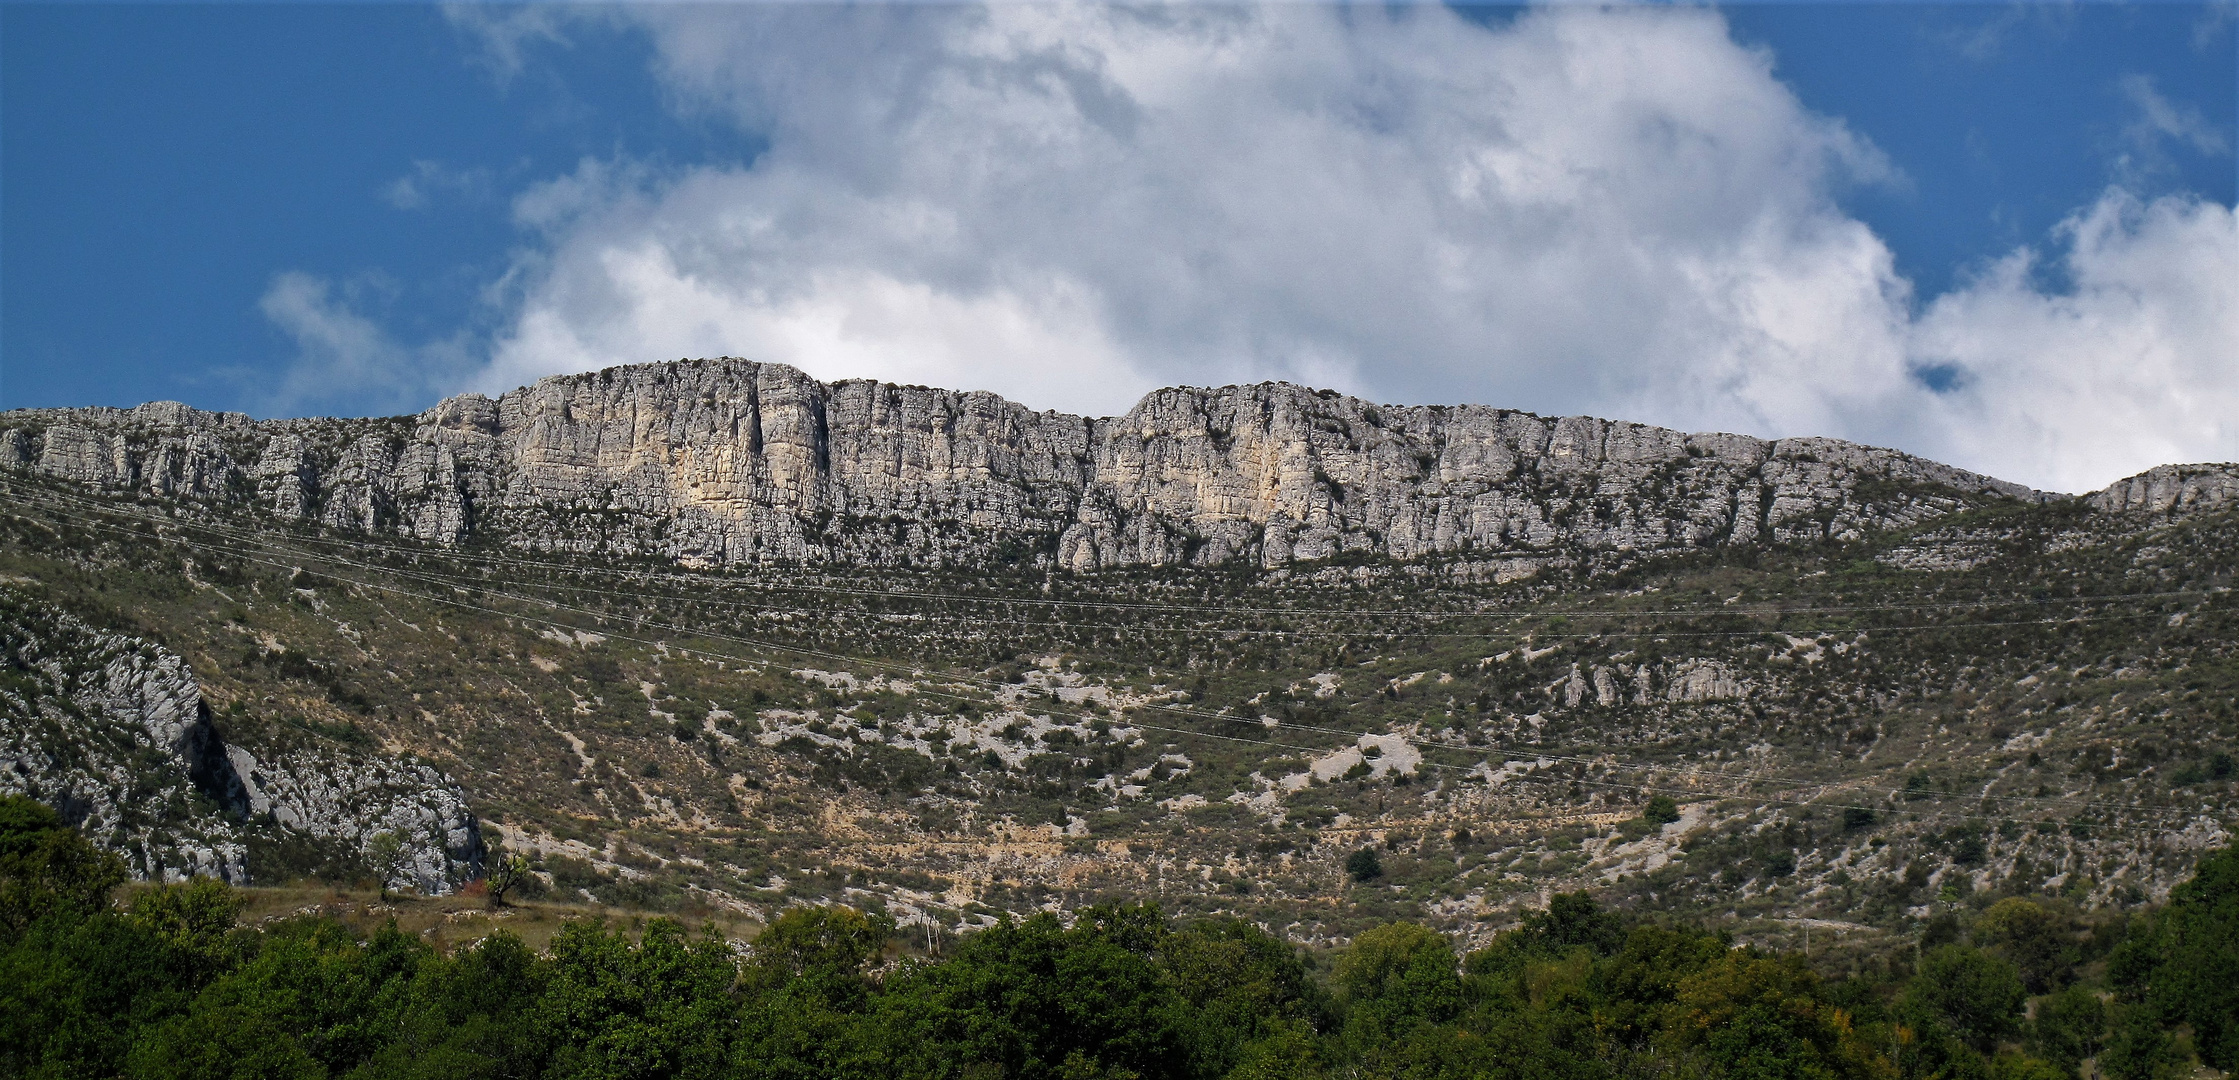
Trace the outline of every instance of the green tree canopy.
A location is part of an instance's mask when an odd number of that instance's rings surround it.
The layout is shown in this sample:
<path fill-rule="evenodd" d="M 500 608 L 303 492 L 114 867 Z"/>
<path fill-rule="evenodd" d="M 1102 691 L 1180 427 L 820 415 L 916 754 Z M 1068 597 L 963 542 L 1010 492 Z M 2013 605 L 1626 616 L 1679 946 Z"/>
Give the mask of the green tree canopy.
<path fill-rule="evenodd" d="M 2169 903 L 2111 957 L 2112 975 L 2129 996 L 2144 1002 L 2169 1019 L 2191 1024 L 2201 1060 L 2226 1072 L 2239 1071 L 2239 840 L 2201 860 L 2194 877 L 2174 888 Z"/>
<path fill-rule="evenodd" d="M 1908 1012 L 1925 1026 L 1937 1026 L 1979 1052 L 1989 1053 L 2001 1039 L 2017 1034 L 2027 994 L 2016 966 L 1977 947 L 1949 944 L 1926 953 L 1917 977 L 1910 982 L 1905 999 Z"/>
<path fill-rule="evenodd" d="M 1994 904 L 1977 919 L 1972 932 L 1975 940 L 2016 965 L 2030 994 L 2046 994 L 2059 986 L 2077 961 L 2079 951 L 2073 918 L 2048 903 L 2030 898 L 2009 897 Z"/>
<path fill-rule="evenodd" d="M 77 830 L 65 824 L 53 809 L 23 796 L 0 794 L 0 943 L 14 939 L 41 915 L 56 914 L 75 918 L 107 908 L 111 892 L 125 880 L 125 870 L 118 857 L 93 847 Z"/>

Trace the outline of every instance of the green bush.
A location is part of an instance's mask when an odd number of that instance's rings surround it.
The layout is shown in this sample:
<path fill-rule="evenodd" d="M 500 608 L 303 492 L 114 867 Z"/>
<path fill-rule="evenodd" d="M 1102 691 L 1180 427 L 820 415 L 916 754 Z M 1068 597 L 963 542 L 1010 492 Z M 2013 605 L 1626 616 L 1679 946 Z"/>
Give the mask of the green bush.
<path fill-rule="evenodd" d="M 0 945 L 19 937 L 33 921 L 49 913 L 80 916 L 106 908 L 110 894 L 125 878 L 124 866 L 115 855 L 95 849 L 76 830 L 64 824 L 52 808 L 18 795 L 0 795 Z"/>
<path fill-rule="evenodd" d="M 1346 859 L 1345 868 L 1348 875 L 1354 882 L 1365 882 L 1381 877 L 1384 872 L 1380 857 L 1373 847 L 1358 849 Z"/>
<path fill-rule="evenodd" d="M 1658 795 L 1651 798 L 1644 807 L 1641 817 L 1647 823 L 1658 827 L 1679 821 L 1682 815 L 1676 800 L 1667 795 Z"/>

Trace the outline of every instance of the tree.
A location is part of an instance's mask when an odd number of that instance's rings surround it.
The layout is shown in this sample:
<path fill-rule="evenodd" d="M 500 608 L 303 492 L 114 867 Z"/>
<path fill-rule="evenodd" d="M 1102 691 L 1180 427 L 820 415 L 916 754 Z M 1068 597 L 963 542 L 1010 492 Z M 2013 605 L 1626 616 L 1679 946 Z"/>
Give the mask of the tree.
<path fill-rule="evenodd" d="M 666 1077 L 719 1074 L 736 1005 L 732 993 L 738 971 L 729 944 L 712 934 L 694 938 L 672 919 L 650 921 L 637 945 L 599 922 L 573 922 L 552 939 L 549 980 L 541 1011 L 554 1057 L 553 1073 L 561 1075 Z"/>
<path fill-rule="evenodd" d="M 1270 1063 L 1294 1053 L 1300 1032 L 1310 1034 L 1328 1020 L 1328 1001 L 1290 944 L 1238 918 L 1218 917 L 1194 922 L 1164 936 L 1157 946 L 1158 958 L 1189 1010 L 1196 1036 L 1193 1041 L 1201 1053 L 1200 1073 L 1225 1076 L 1239 1060 L 1247 1043 L 1256 1039 L 1275 1039 L 1255 1052 L 1262 1071 L 1277 1067 Z"/>
<path fill-rule="evenodd" d="M 2106 1007 L 2098 993 L 2085 986 L 2071 986 L 2041 1000 L 2036 1007 L 2030 1033 L 2030 1043 L 2036 1053 L 2073 1073 L 2083 1061 L 2100 1053 L 2107 1025 Z"/>
<path fill-rule="evenodd" d="M 179 965 L 180 957 L 140 923 L 110 911 L 38 918 L 13 945 L 0 946 L 0 1076 L 103 1077 L 121 1075 L 137 1028 L 183 1009 L 201 987 L 191 965 Z"/>
<path fill-rule="evenodd" d="M 1146 1077 L 1188 1077 L 1192 1057 L 1190 1012 L 1151 953 L 1165 933 L 1164 918 L 1147 905 L 1110 905 L 1079 911 L 1071 929 L 1046 912 L 1021 921 L 1006 919 L 963 940 L 948 961 L 907 967 L 888 980 L 875 1005 L 875 1033 L 868 1054 L 880 1060 L 879 1074 L 1034 1077 L 1131 1073 Z"/>
<path fill-rule="evenodd" d="M 2162 963 L 2153 975 L 2151 996 L 2166 1015 L 2191 1023 L 2201 1059 L 2224 1072 L 2239 1072 L 2239 840 L 2235 842 L 2201 861 L 2193 878 L 2176 887 L 2157 925 Z"/>
<path fill-rule="evenodd" d="M 0 944 L 16 939 L 33 922 L 49 913 L 77 917 L 107 909 L 110 894 L 127 877 L 120 859 L 91 845 L 77 830 L 66 825 L 51 808 L 23 796 L 0 795 Z"/>
<path fill-rule="evenodd" d="M 2076 961 L 2077 949 L 2072 922 L 2064 913 L 2036 900 L 2011 896 L 1996 903 L 1977 920 L 1973 932 L 1974 939 L 2015 964 L 2031 994 L 2046 994 L 2063 982 Z"/>
<path fill-rule="evenodd" d="M 774 920 L 753 940 L 749 971 L 762 986 L 775 989 L 797 981 L 808 982 L 816 993 L 827 998 L 860 996 L 863 968 L 881 953 L 893 930 L 892 922 L 883 915 L 871 916 L 844 906 L 793 907 Z"/>
<path fill-rule="evenodd" d="M 529 878 L 531 871 L 530 864 L 526 857 L 516 852 L 496 857 L 485 876 L 485 885 L 488 891 L 489 907 L 496 908 L 504 906 L 506 894 L 519 886 Z"/>
<path fill-rule="evenodd" d="M 2070 1080 L 2070 1074 L 2068 1070 L 2052 1062 L 2023 1054 L 2008 1051 L 1999 1053 L 1990 1063 L 1990 1080 Z"/>
<path fill-rule="evenodd" d="M 1626 935 L 1623 919 L 1616 914 L 1601 911 L 1597 902 L 1586 892 L 1555 894 L 1544 912 L 1526 912 L 1519 936 L 1529 950 L 1555 955 L 1576 947 L 1587 947 L 1598 955 L 1611 955 L 1623 946 Z"/>
<path fill-rule="evenodd" d="M 1345 870 L 1354 882 L 1365 882 L 1382 876 L 1383 872 L 1379 856 L 1373 847 L 1360 849 L 1347 858 Z"/>
<path fill-rule="evenodd" d="M 1462 1010 L 1464 998 L 1456 957 L 1446 936 L 1414 923 L 1394 922 L 1362 932 L 1337 962 L 1334 982 L 1349 1013 L 1346 1026 L 1355 1044 L 1366 1048 L 1398 1038 L 1417 1025 L 1450 1021 Z"/>
<path fill-rule="evenodd" d="M 484 1080 L 545 1075 L 551 1045 L 537 1012 L 550 966 L 514 935 L 500 930 L 473 945 L 461 948 L 451 959 L 431 958 L 421 965 L 393 1040 L 376 1051 L 356 1075 L 403 1080 Z"/>
<path fill-rule="evenodd" d="M 129 1057 L 127 1074 L 137 1080 L 324 1080 L 328 1072 L 272 1017 L 256 1009 L 235 1006 L 196 1011 L 159 1025 L 138 1043 Z"/>
<path fill-rule="evenodd" d="M 2186 1062 L 2163 1025 L 2156 1009 L 2144 1004 L 2131 1004 L 2116 1008 L 2111 1019 L 2107 1041 L 2096 1059 L 2100 1072 L 2113 1080 L 2173 1080 L 2187 1072 Z"/>
<path fill-rule="evenodd" d="M 1670 1045 L 1708 1065 L 1707 1074 L 1748 1080 L 1790 1078 L 1878 1080 L 1888 1072 L 1888 1063 L 1855 1035 L 1845 1014 L 1820 999 L 1820 980 L 1798 956 L 1767 956 L 1749 949 L 1734 949 L 1679 984 L 1676 1011 L 1662 1038 Z"/>
<path fill-rule="evenodd" d="M 380 899 L 387 901 L 392 880 L 401 875 L 407 864 L 407 858 L 401 837 L 393 831 L 384 831 L 374 835 L 366 844 L 365 855 L 369 869 L 376 878 Z"/>
<path fill-rule="evenodd" d="M 2017 969 L 2010 963 L 1973 946 L 1947 945 L 1928 952 L 1906 990 L 1905 1007 L 1919 1021 L 1939 1025 L 1976 1051 L 1988 1054 L 1999 1040 L 2017 1032 L 2027 994 Z"/>
<path fill-rule="evenodd" d="M 1236 1050 L 1236 1065 L 1225 1074 L 1228 1080 L 1319 1080 L 1329 1074 L 1322 1045 L 1310 1028 L 1294 1021 L 1275 1024 L 1269 1034 L 1245 1044 Z"/>
<path fill-rule="evenodd" d="M 130 919 L 153 933 L 176 953 L 178 964 L 192 972 L 196 986 L 237 965 L 241 950 L 229 937 L 244 903 L 240 895 L 223 882 L 199 877 L 185 883 L 169 884 L 139 891 L 131 898 Z"/>
<path fill-rule="evenodd" d="M 1644 807 L 1641 817 L 1650 825 L 1661 826 L 1679 821 L 1682 815 L 1676 800 L 1667 795 L 1658 795 L 1651 798 Z"/>

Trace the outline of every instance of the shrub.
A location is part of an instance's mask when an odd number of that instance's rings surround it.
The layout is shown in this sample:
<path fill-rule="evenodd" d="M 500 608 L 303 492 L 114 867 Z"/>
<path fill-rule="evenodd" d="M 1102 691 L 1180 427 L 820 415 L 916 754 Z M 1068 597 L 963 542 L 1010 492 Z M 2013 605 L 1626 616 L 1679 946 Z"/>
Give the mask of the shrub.
<path fill-rule="evenodd" d="M 1354 882 L 1365 882 L 1382 876 L 1384 872 L 1380 859 L 1374 847 L 1360 849 L 1348 857 L 1345 866 L 1346 871 Z"/>
<path fill-rule="evenodd" d="M 1675 800 L 1667 795 L 1657 795 L 1650 799 L 1643 810 L 1641 818 L 1652 825 L 1660 826 L 1680 821 L 1682 814 Z"/>

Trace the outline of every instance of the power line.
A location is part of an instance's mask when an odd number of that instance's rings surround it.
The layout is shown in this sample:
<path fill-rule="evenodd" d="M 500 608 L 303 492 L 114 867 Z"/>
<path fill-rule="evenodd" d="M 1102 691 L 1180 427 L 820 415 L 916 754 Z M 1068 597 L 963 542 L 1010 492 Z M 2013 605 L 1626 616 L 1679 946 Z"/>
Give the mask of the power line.
<path fill-rule="evenodd" d="M 993 696 L 1004 690 L 1006 685 L 970 676 L 943 672 L 929 673 L 925 669 L 724 634 L 639 618 L 634 622 L 699 637 L 731 641 L 770 651 L 785 652 L 857 667 L 879 668 L 920 678 L 932 674 L 982 688 Z M 1820 806 L 1838 809 L 1852 808 L 1912 815 L 1925 821 L 1929 812 L 1883 807 L 1851 805 L 1762 796 L 1745 796 L 1645 784 L 1619 784 L 1576 777 L 1530 778 L 1526 782 L 1576 785 L 1637 793 L 1643 791 L 1699 797 L 1726 798 L 1775 805 Z M 330 555 L 309 554 L 312 559 L 324 559 L 370 573 L 388 574 L 464 591 L 474 591 L 603 620 L 619 616 L 536 597 L 492 590 L 485 583 L 416 571 L 406 571 L 349 560 Z M 1573 763 L 1642 772 L 1709 772 L 1729 781 L 1748 784 L 1777 783 L 1801 789 L 1858 787 L 1762 775 L 1736 775 L 1721 771 L 1602 761 L 1598 759 L 1538 755 L 1540 761 Z M 557 628 L 576 629 L 562 623 L 552 622 L 441 596 L 337 577 L 348 584 L 388 591 L 507 618 L 523 618 Z M 2050 803 L 2086 809 L 2128 810 L 2157 815 L 2180 811 L 2126 804 L 2083 802 L 2051 797 L 1985 795 L 1975 797 L 1982 802 Z M 1127 727 L 1235 743 L 1246 743 L 1274 748 L 1316 752 L 1313 748 L 1193 730 L 1130 722 Z M 1166 704 L 1146 703 L 1136 707 L 1189 718 L 1266 726 L 1266 719 L 1256 720 L 1199 710 L 1181 709 Z M 1401 740 L 1420 749 L 1455 750 L 1471 753 L 1497 751 L 1509 760 L 1509 752 L 1495 745 L 1483 748 L 1405 736 Z M 1370 733 L 1277 721 L 1277 728 L 1357 739 Z M 211 548 L 277 568 L 301 569 L 219 544 L 205 544 Z M 1425 760 L 1422 764 L 1438 769 L 1473 774 L 1489 768 L 1489 763 L 1466 767 Z M 608 636 L 650 645 L 669 645 L 667 641 L 605 631 Z M 700 648 L 693 650 L 747 663 L 765 662 Z M 2015 818 L 1984 818 L 1984 820 L 2021 824 L 2043 824 Z M 115 529 L 110 526 L 78 520 L 89 528 Z M 933 691 L 934 695 L 964 700 L 969 697 Z M 1084 714 L 1050 710 L 1061 715 L 1092 719 Z M 2102 828 L 2094 824 L 2070 822 L 2070 827 Z M 1903 794 L 1894 789 L 1869 789 L 1893 795 Z M 1527 752 L 1517 751 L 1513 758 L 1521 760 Z M 189 525 L 212 532 L 207 526 Z M 177 526 L 177 522 L 155 522 Z M 185 542 L 181 537 L 172 542 Z"/>
<path fill-rule="evenodd" d="M 484 583 L 415 571 L 401 571 L 329 556 L 316 556 L 369 572 L 386 573 L 458 589 L 486 592 L 518 601 L 547 606 L 602 620 L 619 617 L 608 613 L 561 604 L 537 597 L 493 591 Z M 922 670 L 856 657 L 709 632 L 655 621 L 653 625 L 699 636 L 739 642 L 761 648 L 787 651 L 856 666 L 886 667 L 890 670 L 907 670 L 915 674 L 923 674 Z M 1146 703 L 1138 707 L 1196 719 L 1267 725 L 1268 717 L 1255 721 L 1222 713 L 1207 713 L 1201 710 L 1183 709 L 1167 704 Z M 1725 779 L 1748 783 L 1779 783 L 1797 787 L 1827 786 L 1818 782 L 1791 779 L 1752 773 L 1738 776 L 1718 770 L 1706 770 Z M 1539 760 L 1572 762 L 1603 767 L 1651 771 L 1679 771 L 1671 766 L 1612 764 L 1597 759 L 1539 755 Z M 1285 729 L 1356 738 L 1370 733 L 1277 721 L 1276 726 Z M 1983 801 L 2073 803 L 2067 798 L 1991 795 L 1976 796 Z M 1407 737 L 1406 742 L 1424 749 L 1445 749 L 1477 752 L 1478 748 L 1466 745 Z M 1002 690 L 1004 685 L 970 676 L 944 673 L 947 677 L 979 686 L 992 692 Z M 2092 804 L 2111 809 L 2128 809 L 2140 812 L 2159 813 L 2167 811 L 2130 804 L 2100 803 Z M 1893 789 L 1868 789 L 1881 791 L 1892 796 L 1916 794 Z M 241 558 L 241 551 L 210 544 Z M 256 559 L 269 565 L 280 566 L 267 560 Z M 640 617 L 637 621 L 641 626 L 646 622 Z M 1230 741 L 1236 741 L 1231 737 L 1219 736 Z M 1698 767 L 1690 771 L 1706 771 Z"/>
<path fill-rule="evenodd" d="M 1219 637 L 1319 638 L 1349 641 L 1367 639 L 1413 639 L 1488 640 L 1497 637 L 1492 632 L 1462 633 L 1421 630 L 1342 631 L 1305 628 L 1183 627 L 1119 623 L 996 620 L 978 616 L 914 613 L 897 617 L 968 622 L 975 625 L 1014 625 L 1115 634 L 1191 634 Z M 2058 618 L 1780 629 L 1635 631 L 1659 639 L 1685 638 L 1816 637 L 1865 634 L 2014 627 L 2162 618 L 2161 611 L 2129 614 L 2105 613 Z M 588 594 L 730 607 L 770 615 L 830 618 L 834 611 L 768 607 L 732 601 L 558 585 L 522 583 L 531 588 L 564 589 Z M 1775 610 L 1677 609 L 1661 613 L 1668 616 L 1699 615 L 1750 618 L 1817 611 L 1936 610 L 1937 604 L 1841 608 L 1796 608 Z M 1319 614 L 1357 618 L 1365 613 L 1336 610 L 1167 606 L 1158 610 L 1201 611 L 1226 615 L 1259 612 L 1293 615 Z M 1651 616 L 1650 612 L 1533 611 L 1503 614 L 1499 618 L 1631 618 Z M 1019 599 L 881 592 L 874 590 L 835 590 L 888 599 L 955 599 L 1005 603 L 1044 602 Z M 270 542 L 266 536 L 206 523 L 162 520 L 162 526 L 195 528 L 254 542 Z M 1599 640 L 1609 633 L 1550 633 L 1534 630 L 1516 640 L 1525 646 L 1537 641 Z M 2073 601 L 2166 598 L 2183 595 L 2221 595 L 2222 589 L 2077 598 Z M 2002 605 L 1983 601 L 1943 605 L 1949 610 L 1972 610 L 1998 606 L 2026 606 L 2037 601 L 2015 601 Z M 95 511 L 136 516 L 127 511 L 103 506 Z M 874 619 L 895 614 L 866 611 L 855 614 Z M 320 540 L 326 546 L 354 547 L 346 541 Z M 368 569 L 405 573 L 401 568 L 366 565 Z M 396 552 L 403 549 L 363 544 L 372 550 Z M 484 588 L 488 584 L 461 579 L 467 587 Z M 1150 605 L 1114 604 L 1121 607 L 1154 607 Z M 422 558 L 449 556 L 413 553 Z"/>
<path fill-rule="evenodd" d="M 872 599 L 917 600 L 1238 615 L 1281 615 L 1356 618 L 1491 618 L 1495 619 L 1576 618 L 1608 619 L 1719 616 L 1765 617 L 1792 614 L 1842 614 L 1876 611 L 1943 610 L 2181 598 L 2221 594 L 2229 589 L 2202 589 L 2092 595 L 2046 596 L 1891 604 L 1764 607 L 1672 608 L 1623 610 L 1569 609 L 1514 611 L 1462 611 L 1432 608 L 1379 609 L 1179 604 L 1168 602 L 1093 600 L 876 589 L 791 581 L 777 582 L 756 581 L 729 574 L 711 574 L 678 569 L 627 570 L 497 555 L 412 548 L 374 541 L 295 536 L 296 543 L 329 545 L 417 558 L 439 558 L 461 564 L 504 565 L 580 574 L 656 578 L 666 577 L 744 588 L 859 596 Z M 124 513 L 110 501 L 51 489 L 41 493 L 64 498 L 83 506 Z M 166 523 L 224 531 L 225 525 L 167 519 Z"/>

